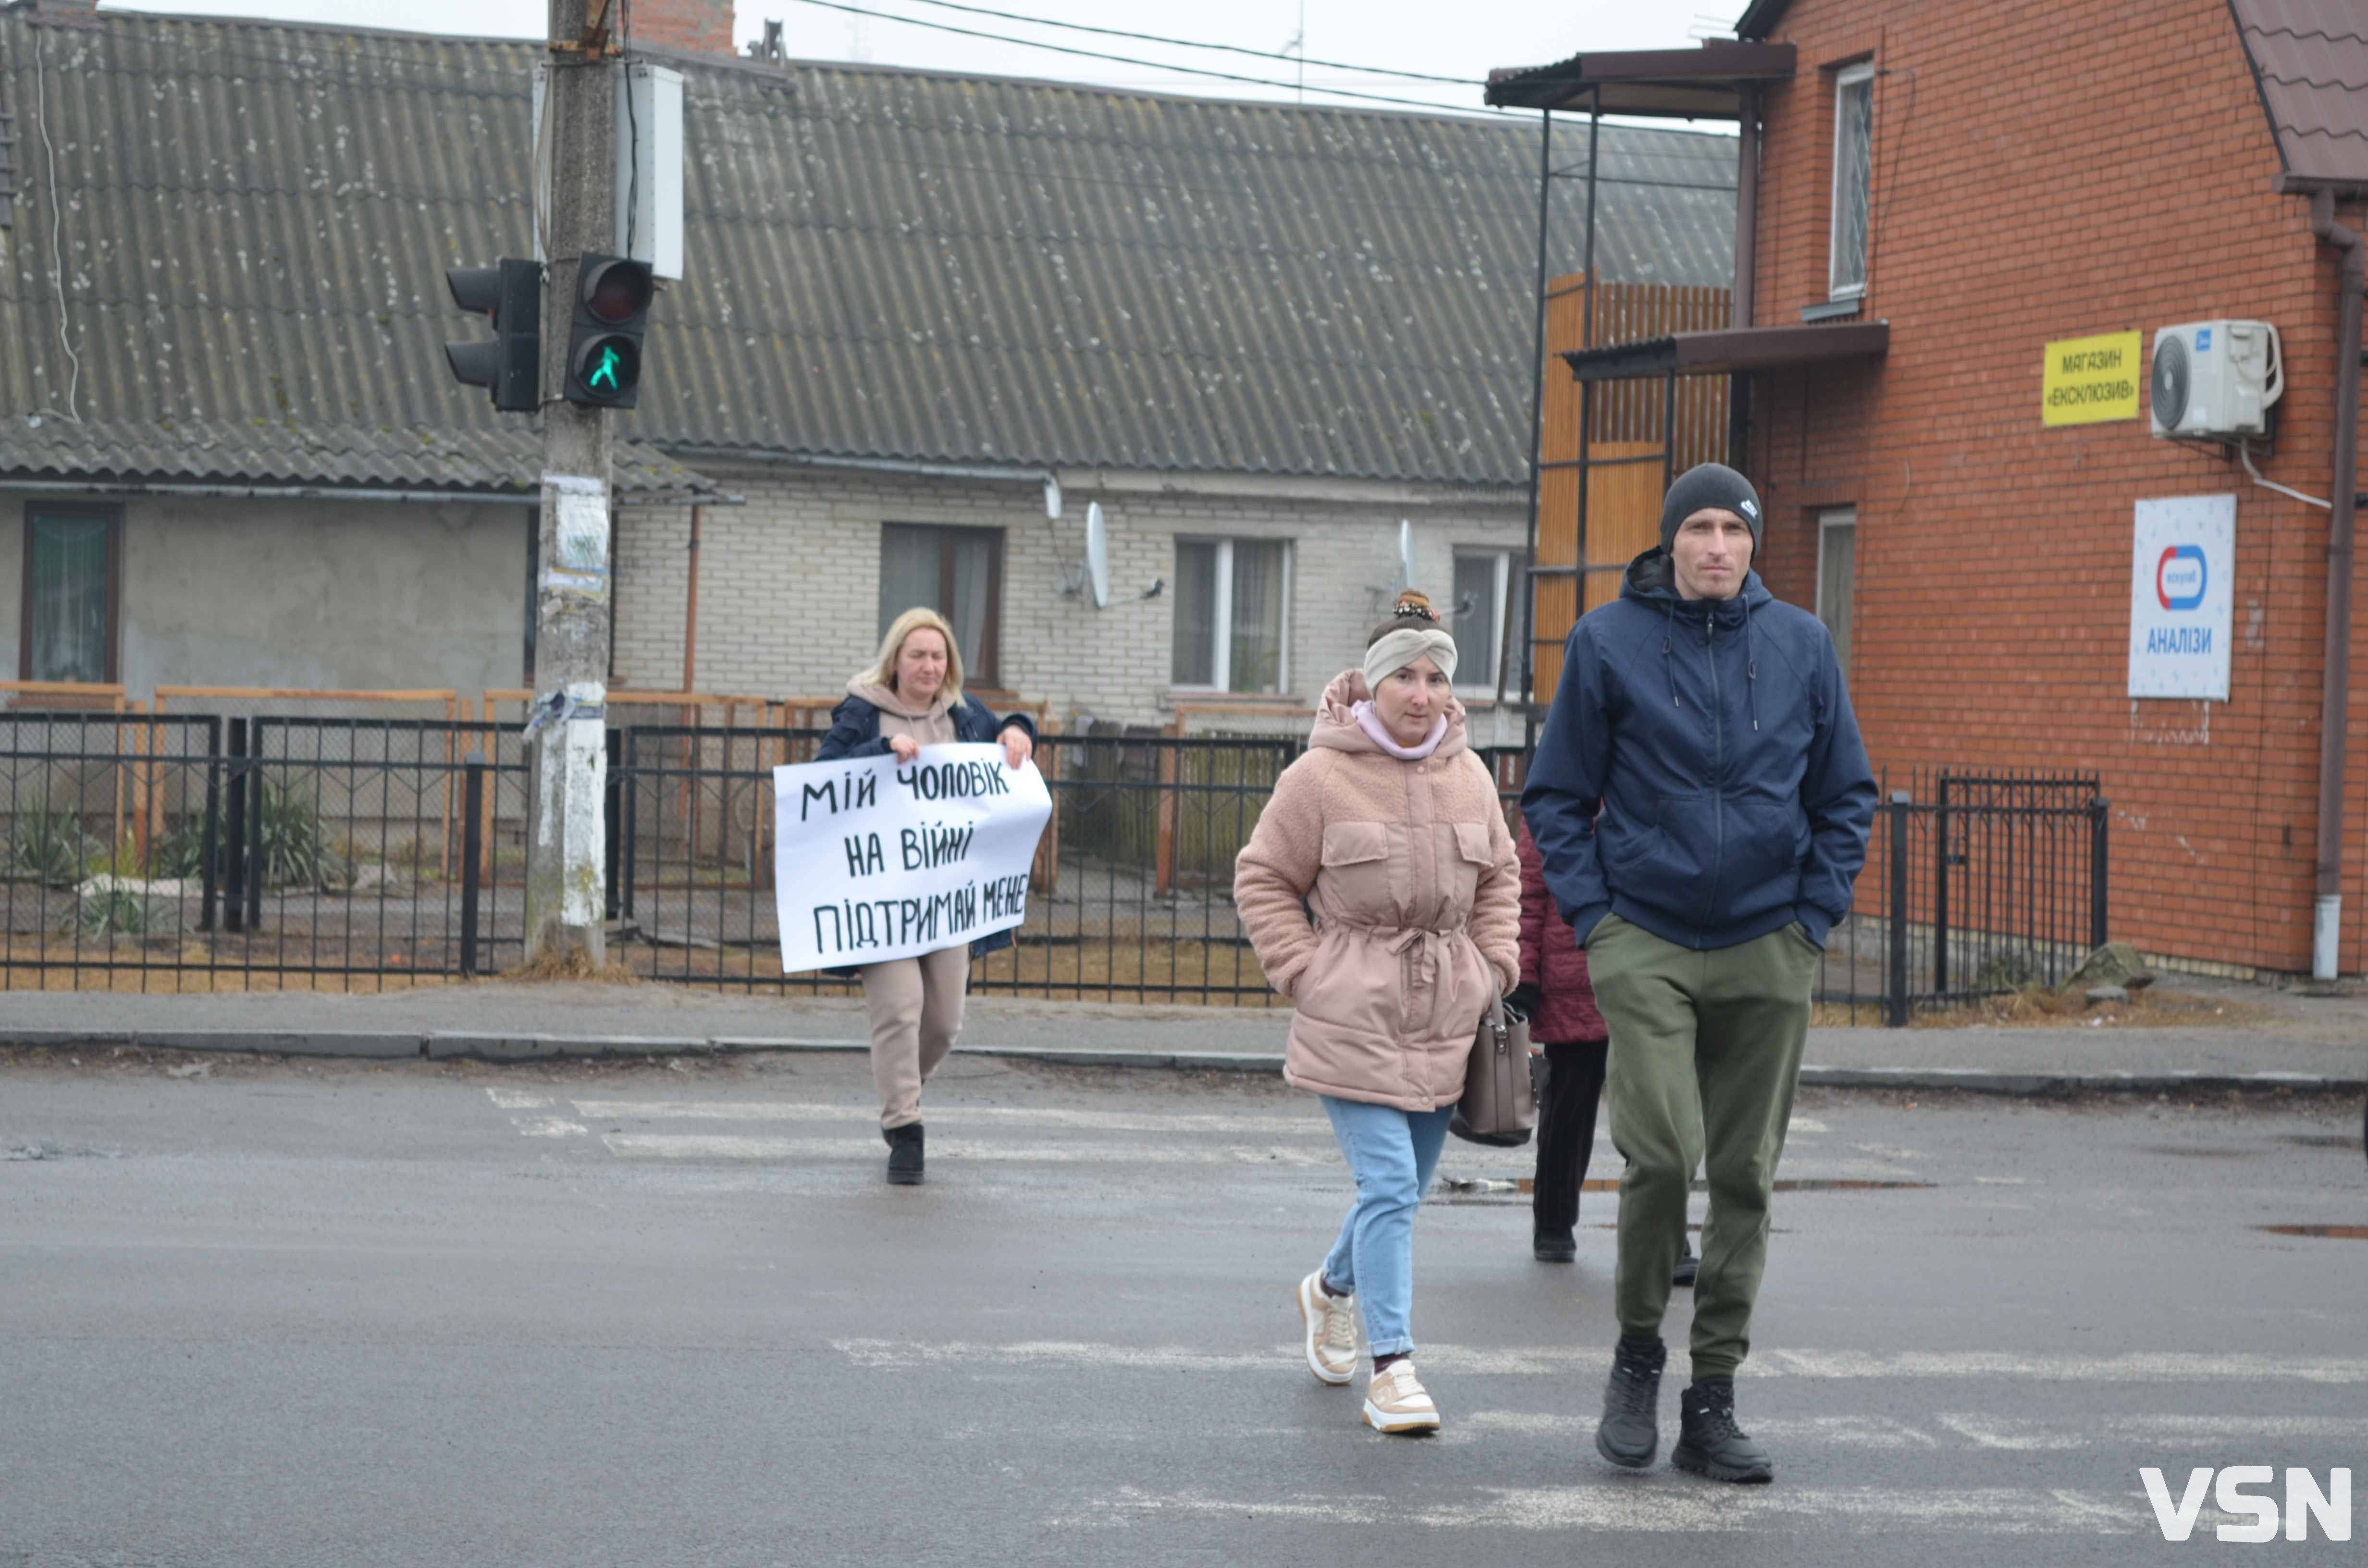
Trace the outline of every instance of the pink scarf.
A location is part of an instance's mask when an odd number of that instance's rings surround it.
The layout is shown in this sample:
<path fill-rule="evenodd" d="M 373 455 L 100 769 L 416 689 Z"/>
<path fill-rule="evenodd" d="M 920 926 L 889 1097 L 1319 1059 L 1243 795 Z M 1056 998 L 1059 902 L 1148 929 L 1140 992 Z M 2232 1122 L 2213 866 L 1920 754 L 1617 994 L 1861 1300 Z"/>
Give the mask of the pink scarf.
<path fill-rule="evenodd" d="M 1363 732 L 1389 755 L 1400 760 L 1419 760 L 1429 757 L 1443 740 L 1447 728 L 1447 719 L 1444 712 L 1439 717 L 1423 742 L 1412 748 L 1402 746 L 1394 741 L 1380 718 L 1372 700 L 1358 700 L 1352 705 L 1351 713 Z"/>

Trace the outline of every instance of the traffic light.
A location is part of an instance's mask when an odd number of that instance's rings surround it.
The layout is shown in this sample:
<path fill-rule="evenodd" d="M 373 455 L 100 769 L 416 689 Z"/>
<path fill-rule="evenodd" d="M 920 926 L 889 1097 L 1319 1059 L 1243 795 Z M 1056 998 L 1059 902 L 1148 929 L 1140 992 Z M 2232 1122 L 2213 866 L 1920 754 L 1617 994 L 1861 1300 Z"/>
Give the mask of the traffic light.
<path fill-rule="evenodd" d="M 642 363 L 642 345 L 655 286 L 651 265 L 614 256 L 586 254 L 580 258 L 566 368 L 565 396 L 571 403 L 596 407 L 628 408 L 634 407 Z"/>
<path fill-rule="evenodd" d="M 492 404 L 499 411 L 533 413 L 539 410 L 541 300 L 541 266 L 534 261 L 505 258 L 493 267 L 446 268 L 446 276 L 453 299 L 462 310 L 489 315 L 497 334 L 494 339 L 444 344 L 446 355 L 455 378 L 466 384 L 487 387 Z"/>

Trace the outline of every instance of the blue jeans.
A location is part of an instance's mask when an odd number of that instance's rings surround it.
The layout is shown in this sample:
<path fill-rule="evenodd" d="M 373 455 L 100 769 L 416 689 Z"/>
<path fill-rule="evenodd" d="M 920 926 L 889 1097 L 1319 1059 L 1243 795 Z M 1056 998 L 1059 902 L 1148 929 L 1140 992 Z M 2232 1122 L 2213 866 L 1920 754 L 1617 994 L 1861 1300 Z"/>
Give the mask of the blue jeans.
<path fill-rule="evenodd" d="M 1411 1353 L 1412 1221 L 1436 1168 L 1453 1106 L 1417 1113 L 1382 1105 L 1320 1096 L 1355 1181 L 1358 1196 L 1323 1267 L 1323 1277 L 1336 1290 L 1358 1296 L 1372 1356 Z"/>

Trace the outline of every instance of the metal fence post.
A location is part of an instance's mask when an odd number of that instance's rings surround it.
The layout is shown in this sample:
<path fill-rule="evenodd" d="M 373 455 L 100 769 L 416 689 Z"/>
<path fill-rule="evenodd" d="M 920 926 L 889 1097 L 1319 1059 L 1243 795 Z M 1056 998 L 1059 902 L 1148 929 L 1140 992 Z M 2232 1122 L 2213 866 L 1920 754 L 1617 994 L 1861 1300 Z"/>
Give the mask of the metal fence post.
<path fill-rule="evenodd" d="M 265 780 L 262 768 L 265 747 L 265 719 L 254 718 L 249 731 L 250 749 L 246 844 L 248 864 L 245 874 L 246 929 L 251 933 L 260 929 L 263 898 L 269 869 L 269 850 L 264 829 L 266 812 Z"/>
<path fill-rule="evenodd" d="M 1936 782 L 1935 842 L 1932 926 L 1933 976 L 1932 988 L 1936 996 L 1945 997 L 1949 990 L 1949 956 L 1950 777 L 1942 770 Z"/>
<path fill-rule="evenodd" d="M 204 721 L 207 737 L 207 767 L 199 858 L 201 882 L 201 907 L 199 929 L 208 933 L 215 930 L 220 890 L 220 869 L 217 856 L 220 846 L 222 761 L 221 747 L 221 718 L 209 715 Z"/>
<path fill-rule="evenodd" d="M 1909 831 L 1912 792 L 1896 791 L 1890 796 L 1889 828 L 1890 886 L 1887 913 L 1888 959 L 1885 982 L 1885 1022 L 1888 1027 L 1904 1027 L 1909 1022 L 1907 910 L 1909 889 Z"/>
<path fill-rule="evenodd" d="M 230 933 L 243 933 L 245 929 L 246 842 L 248 816 L 245 803 L 250 782 L 246 760 L 248 743 L 248 721 L 242 716 L 229 719 L 227 775 L 229 801 L 222 865 L 223 890 L 223 929 Z"/>
<path fill-rule="evenodd" d="M 461 923 L 460 972 L 466 977 L 478 973 L 479 913 L 484 762 L 483 751 L 472 749 L 466 756 L 464 793 L 465 814 L 461 919 Z"/>
<path fill-rule="evenodd" d="M 2108 938 L 2110 811 L 2108 801 L 2099 796 L 2090 802 L 2091 855 L 2090 874 L 2090 950 L 2106 945 Z"/>
<path fill-rule="evenodd" d="M 620 836 L 620 806 L 622 790 L 620 767 L 622 732 L 613 726 L 605 732 L 606 759 L 604 796 L 604 918 L 611 922 L 620 918 L 620 898 L 617 876 Z"/>
<path fill-rule="evenodd" d="M 612 880 L 621 916 L 631 921 L 636 915 L 634 886 L 638 847 L 637 821 L 634 772 L 637 752 L 636 733 L 629 729 L 621 732 L 622 777 L 619 780 L 619 811 L 622 819 L 620 826 L 621 867 Z"/>

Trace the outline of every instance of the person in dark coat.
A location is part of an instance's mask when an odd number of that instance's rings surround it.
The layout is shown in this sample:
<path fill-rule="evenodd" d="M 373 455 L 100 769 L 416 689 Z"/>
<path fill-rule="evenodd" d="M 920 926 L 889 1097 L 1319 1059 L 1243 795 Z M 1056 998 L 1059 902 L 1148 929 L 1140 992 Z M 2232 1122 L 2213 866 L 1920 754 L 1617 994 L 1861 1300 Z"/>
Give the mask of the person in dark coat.
<path fill-rule="evenodd" d="M 1657 1395 L 1667 1351 L 1659 1333 L 1694 1172 L 1702 1169 L 1709 1195 L 1691 1333 L 1693 1381 L 1684 1392 L 1673 1465 L 1727 1482 L 1769 1482 L 1773 1460 L 1736 1423 L 1734 1374 L 1745 1358 L 1767 1250 L 1771 1201 L 1825 942 L 1850 909 L 1878 796 L 1830 635 L 1815 615 L 1775 600 L 1751 567 L 1763 541 L 1762 507 L 1743 474 L 1705 463 L 1679 477 L 1664 498 L 1660 544 L 1631 562 L 1618 599 L 1584 615 L 1566 641 L 1563 671 L 1521 800 L 1558 910 L 1583 948 L 1611 1039 L 1608 1083 L 1613 1139 L 1623 1157 L 1614 1297 L 1621 1328 L 1596 1447 L 1615 1466 L 1644 1469 L 1658 1455 Z"/>
<path fill-rule="evenodd" d="M 1520 985 L 1505 1000 L 1530 1019 L 1532 1048 L 1542 1050 L 1546 1068 L 1539 1103 L 1536 1174 L 1533 1185 L 1533 1255 L 1541 1262 L 1568 1262 L 1576 1258 L 1575 1226 L 1591 1154 L 1607 1062 L 1609 1035 L 1589 981 L 1587 956 L 1555 909 L 1544 880 L 1543 862 L 1524 821 L 1516 841 L 1521 867 Z M 1672 1283 L 1691 1288 L 1698 1266 L 1690 1245 L 1682 1245 Z"/>
<path fill-rule="evenodd" d="M 1032 759 L 1035 728 L 1024 714 L 998 720 L 976 697 L 963 692 L 961 651 L 951 626 L 934 609 L 914 608 L 899 616 L 885 636 L 876 662 L 848 682 L 848 695 L 833 710 L 833 725 L 818 749 L 816 761 L 892 756 L 908 764 L 926 744 L 1000 743 L 1007 765 L 1016 770 Z M 918 1185 L 924 1178 L 924 1138 L 919 1100 L 923 1085 L 951 1050 L 961 1027 L 970 963 L 974 958 L 1012 945 L 1008 931 L 925 954 L 860 966 L 871 1030 L 872 1065 L 882 1105 L 881 1126 L 890 1151 L 886 1178 L 894 1185 Z"/>

